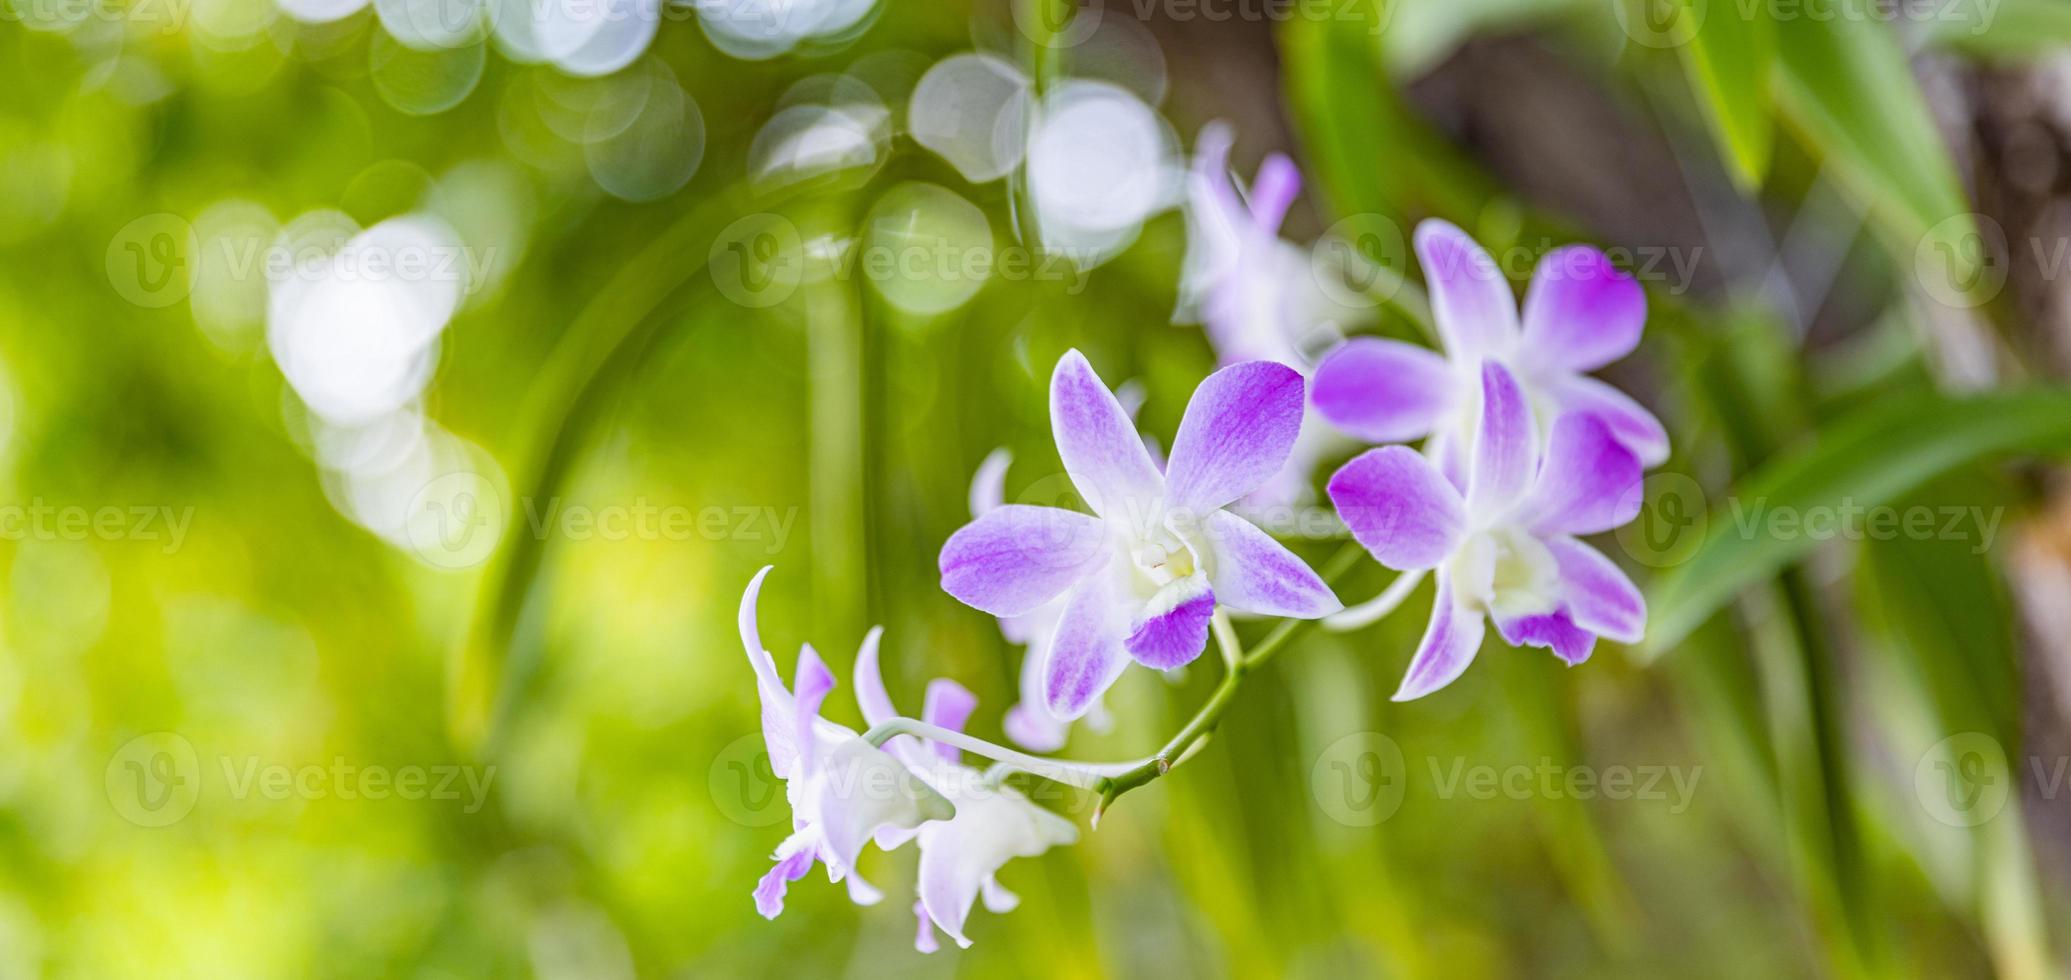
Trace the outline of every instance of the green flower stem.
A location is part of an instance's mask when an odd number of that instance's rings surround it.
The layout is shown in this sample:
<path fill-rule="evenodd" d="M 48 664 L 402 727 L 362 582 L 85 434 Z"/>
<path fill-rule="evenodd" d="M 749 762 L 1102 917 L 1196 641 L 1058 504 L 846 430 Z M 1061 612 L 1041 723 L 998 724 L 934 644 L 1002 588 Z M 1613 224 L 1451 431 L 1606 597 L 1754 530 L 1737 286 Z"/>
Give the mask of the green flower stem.
<path fill-rule="evenodd" d="M 874 726 L 862 736 L 871 744 L 878 747 L 901 733 L 934 740 L 995 761 L 985 774 L 986 785 L 996 785 L 1014 770 L 1102 795 L 1094 816 L 1095 824 L 1105 808 L 1123 793 L 1163 776 L 1203 746 L 1229 704 L 1233 702 L 1245 676 L 1263 666 L 1317 621 L 1284 619 L 1251 650 L 1245 652 L 1225 615 L 1217 611 L 1210 624 L 1228 669 L 1214 692 L 1189 721 L 1154 756 L 1127 762 L 1098 763 L 1033 756 L 960 732 L 901 716 Z M 1321 573 L 1326 582 L 1335 580 L 1349 570 L 1363 551 L 1358 544 L 1348 542 L 1328 561 Z"/>

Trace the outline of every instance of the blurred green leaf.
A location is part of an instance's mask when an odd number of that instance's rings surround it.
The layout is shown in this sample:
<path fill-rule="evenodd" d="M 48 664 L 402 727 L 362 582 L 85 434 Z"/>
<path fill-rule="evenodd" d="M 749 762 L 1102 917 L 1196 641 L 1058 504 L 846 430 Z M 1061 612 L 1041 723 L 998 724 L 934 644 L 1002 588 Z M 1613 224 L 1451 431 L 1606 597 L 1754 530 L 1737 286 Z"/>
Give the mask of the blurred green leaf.
<path fill-rule="evenodd" d="M 1447 57 L 1473 33 L 1527 26 L 1581 5 L 1580 0 L 1396 0 L 1386 7 L 1390 14 L 1383 42 L 1388 62 L 1399 78 L 1414 77 L 1425 73 Z"/>
<path fill-rule="evenodd" d="M 1435 213 L 1471 225 L 1485 201 L 1500 191 L 1476 165 L 1413 111 L 1390 76 L 1374 33 L 1390 25 L 1388 9 L 1361 5 L 1361 18 L 1293 18 L 1280 32 L 1291 114 L 1309 168 L 1317 175 L 1320 191 L 1334 218 L 1370 214 L 1399 218 L 1414 213 Z M 1407 234 L 1395 245 L 1406 249 Z"/>
<path fill-rule="evenodd" d="M 2058 51 L 2071 44 L 2071 3 L 2063 0 L 2001 0 L 1995 5 L 1953 5 L 1948 12 L 1955 15 L 1927 19 L 1926 43 L 1953 48 L 1979 57 L 2017 59 L 2032 58 Z"/>
<path fill-rule="evenodd" d="M 1750 9 L 1748 17 L 1738 16 L 1739 10 L 1731 7 L 1701 21 L 1690 42 L 1678 48 L 1708 125 L 1723 152 L 1728 172 L 1744 192 L 1760 187 L 1768 168 L 1774 139 L 1770 116 L 1772 104 L 1772 75 L 1776 59 L 1775 27 L 1762 6 Z"/>
<path fill-rule="evenodd" d="M 791 195 L 782 193 L 759 201 L 738 185 L 711 194 L 653 240 L 586 304 L 560 341 L 551 360 L 552 370 L 533 380 L 526 402 L 527 431 L 539 436 L 513 486 L 522 499 L 551 500 L 563 486 L 591 434 L 605 400 L 639 364 L 653 335 L 675 320 L 685 285 L 706 286 L 714 280 L 702 276 L 725 218 L 752 212 L 755 205 L 774 208 Z M 448 728 L 458 744 L 476 748 L 496 737 L 501 716 L 522 693 L 534 664 L 520 638 L 520 625 L 544 565 L 547 542 L 539 535 L 525 533 L 523 508 L 511 508 L 504 541 L 484 577 L 469 634 L 453 649 L 448 666 Z"/>
<path fill-rule="evenodd" d="M 1734 492 L 1743 507 L 1796 512 L 1848 503 L 1864 507 L 1881 505 L 1939 475 L 1986 456 L 2003 452 L 2071 452 L 2071 389 L 2053 388 L 1965 397 L 1929 392 L 1897 397 L 1832 423 L 1825 435 L 1804 450 L 1787 453 L 1749 476 Z M 1743 590 L 1790 565 L 1819 542 L 1807 535 L 1762 535 L 1740 527 L 1746 516 L 1734 507 L 1714 508 L 1705 541 L 1687 562 L 1656 581 L 1649 602 L 1651 621 L 1646 651 L 1654 657 L 1674 645 Z"/>
<path fill-rule="evenodd" d="M 1928 745 L 1965 733 L 1983 733 L 2004 748 L 2001 756 L 1982 759 L 1989 772 L 1971 778 L 1975 782 L 1999 780 L 2014 786 L 2023 776 L 2009 760 L 2020 760 L 2020 654 L 2012 626 L 2013 614 L 1987 547 L 1994 534 L 1976 526 L 1979 537 L 1936 535 L 1928 539 L 1901 538 L 1866 555 L 1867 574 L 1858 577 L 1864 624 L 1903 695 L 1898 700 L 1924 706 L 1932 721 L 1888 734 L 1886 741 L 1909 758 L 1927 759 Z M 1958 908 L 1975 920 L 2000 976 L 2040 978 L 2049 974 L 2049 953 L 2038 883 L 2018 805 L 1994 813 L 1974 827 L 1953 826 L 1917 815 L 1914 821 L 1927 836 L 1915 845 L 1921 850 L 1955 844 L 1961 881 L 1944 884 Z M 1908 501 L 1908 505 L 1972 507 L 2003 511 L 2007 490 L 1975 478 Z M 1934 868 L 1933 853 L 1916 854 L 1923 868 Z"/>
<path fill-rule="evenodd" d="M 1880 22 L 1858 19 L 1805 17 L 1775 24 L 1779 62 L 1777 96 L 1783 115 L 1849 193 L 1866 208 L 1872 224 L 1893 254 L 1908 262 L 1931 237 L 1953 245 L 1975 238 L 1974 224 L 1962 188 L 1896 35 Z M 1951 282 L 1968 283 L 1975 278 L 1976 257 L 1953 247 L 1943 250 Z"/>

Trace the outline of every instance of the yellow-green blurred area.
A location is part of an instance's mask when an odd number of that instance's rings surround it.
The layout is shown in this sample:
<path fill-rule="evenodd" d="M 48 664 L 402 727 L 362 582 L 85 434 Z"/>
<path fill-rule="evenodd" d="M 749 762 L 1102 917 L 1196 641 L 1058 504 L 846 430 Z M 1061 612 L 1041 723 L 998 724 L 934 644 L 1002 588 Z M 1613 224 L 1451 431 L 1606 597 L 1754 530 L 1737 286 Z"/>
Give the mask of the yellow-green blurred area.
<path fill-rule="evenodd" d="M 1922 18 L 1793 15 L 1780 5 L 1453 0 L 1313 5 L 1122 4 L 881 3 L 853 26 L 764 54 L 724 40 L 711 5 L 673 6 L 625 67 L 583 78 L 479 33 L 431 49 L 398 44 L 383 9 L 225 0 L 77 7 L 0 1 L 0 976 L 552 976 L 1449 977 L 2062 976 L 2071 821 L 2063 809 L 2071 531 L 2054 458 L 2071 448 L 2060 283 L 2023 248 L 2048 239 L 2071 139 L 2060 79 L 2071 14 L 2038 0 Z M 978 48 L 1052 92 L 1066 76 L 1106 81 L 1155 113 L 1160 186 L 1174 192 L 1195 132 L 1213 118 L 1235 123 L 1240 171 L 1286 151 L 1306 178 L 1286 236 L 1306 244 L 1350 217 L 1397 235 L 1367 256 L 1405 277 L 1400 236 L 1423 217 L 1452 219 L 1498 251 L 1578 240 L 1689 259 L 1688 275 L 1650 278 L 1647 341 L 1607 376 L 1663 415 L 1676 445 L 1639 527 L 1599 542 L 1649 593 L 1659 643 L 1603 646 L 1580 668 L 1491 641 L 1459 683 L 1408 705 L 1389 702 L 1425 622 L 1429 586 L 1377 626 L 1308 634 L 1252 678 L 1203 750 L 1092 822 L 1093 798 L 1039 782 L 1023 788 L 1081 826 L 1081 842 L 1005 868 L 1018 910 L 972 913 L 970 950 L 913 951 L 914 849 L 866 852 L 861 869 L 888 897 L 863 909 L 815 869 L 770 922 L 749 898 L 791 816 L 760 752 L 759 703 L 734 622 L 742 587 L 765 564 L 761 633 L 783 671 L 810 641 L 840 678 L 827 715 L 860 728 L 849 668 L 865 630 L 882 623 L 887 686 L 908 713 L 937 676 L 979 693 L 973 733 L 999 742 L 1022 658 L 991 618 L 941 593 L 935 561 L 988 451 L 1012 450 L 1006 499 L 1053 500 L 1060 476 L 1044 406 L 1050 365 L 1075 346 L 1111 381 L 1141 387 L 1143 432 L 1165 446 L 1215 353 L 1197 327 L 1172 323 L 1187 228 L 1168 198 L 1044 272 L 867 271 L 839 260 L 857 241 L 947 240 L 964 252 L 1036 248 L 1060 227 L 1025 169 L 980 178 L 915 139 L 914 85 L 931 64 Z M 364 414 L 326 366 L 375 362 L 351 344 L 296 360 L 265 250 L 434 214 L 476 265 L 386 414 Z M 1067 755 L 1113 761 L 1152 753 L 1208 698 L 1221 668 L 1208 656 L 1173 677 L 1132 670 L 1111 695 L 1112 731 L 1075 730 Z M 1959 533 L 1813 539 L 1743 531 L 1751 506 L 1985 513 Z M 788 143 L 771 121 L 794 106 L 856 107 L 818 138 Z M 1346 327 L 1419 338 L 1413 304 L 1395 302 Z M 1364 559 L 1335 586 L 1349 603 L 1380 593 L 1390 574 Z M 1319 566 L 1342 544 L 1328 532 L 1289 543 Z M 481 534 L 456 553 L 426 507 Z M 1098 18 L 1101 41 L 1044 47 Z M 463 492 L 426 491 L 455 466 L 471 475 Z M 791 276 L 741 288 L 775 256 Z"/>

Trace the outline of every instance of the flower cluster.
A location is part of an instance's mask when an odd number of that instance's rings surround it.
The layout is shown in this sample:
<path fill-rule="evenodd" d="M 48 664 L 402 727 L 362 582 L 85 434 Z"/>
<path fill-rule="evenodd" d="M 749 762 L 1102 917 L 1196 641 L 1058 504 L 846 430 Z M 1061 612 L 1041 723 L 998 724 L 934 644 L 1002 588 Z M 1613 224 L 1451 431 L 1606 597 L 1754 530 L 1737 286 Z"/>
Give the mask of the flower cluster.
<path fill-rule="evenodd" d="M 1583 373 L 1627 355 L 1638 343 L 1646 316 L 1643 290 L 1592 247 L 1572 246 L 1543 258 L 1520 315 L 1507 283 L 1491 257 L 1458 228 L 1429 220 L 1417 229 L 1414 246 L 1429 283 L 1433 318 L 1446 354 L 1375 337 L 1350 340 L 1318 366 L 1314 400 L 1321 415 L 1349 433 L 1382 442 L 1424 438 L 1422 455 L 1399 446 L 1370 450 L 1349 462 L 1329 479 L 1328 494 L 1353 536 L 1383 565 L 1407 572 L 1434 571 L 1437 594 L 1428 628 L 1395 698 L 1406 701 L 1435 691 L 1458 677 L 1475 655 L 1491 617 L 1505 643 L 1546 647 L 1571 665 L 1587 659 L 1598 636 L 1635 643 L 1644 631 L 1645 607 L 1638 590 L 1610 560 L 1573 536 L 1612 530 L 1638 516 L 1642 469 L 1667 458 L 1667 438 L 1658 420 L 1623 393 Z"/>
<path fill-rule="evenodd" d="M 1635 348 L 1646 318 L 1643 291 L 1596 250 L 1576 245 L 1546 257 L 1520 309 L 1494 261 L 1457 227 L 1430 220 L 1414 236 L 1443 353 L 1373 336 L 1344 341 L 1312 368 L 1301 363 L 1288 325 L 1302 321 L 1303 267 L 1276 231 L 1300 181 L 1284 157 L 1268 160 L 1246 204 L 1227 178 L 1228 133 L 1211 127 L 1196 158 L 1182 314 L 1205 320 L 1225 363 L 1197 386 L 1164 458 L 1082 353 L 1067 350 L 1049 378 L 1049 415 L 1058 457 L 1085 510 L 1004 502 L 1005 452 L 995 450 L 972 479 L 971 521 L 948 538 L 937 560 L 945 592 L 997 618 L 1007 639 L 1026 646 L 1018 702 L 1003 721 L 1010 738 L 1037 752 L 1062 749 L 1074 720 L 1104 725 L 1103 696 L 1132 663 L 1166 672 L 1197 660 L 1215 632 L 1231 670 L 1226 687 L 1267 654 L 1242 654 L 1227 615 L 1363 623 L 1304 560 L 1229 507 L 1275 486 L 1311 484 L 1320 419 L 1349 437 L 1387 444 L 1358 454 L 1328 478 L 1326 493 L 1356 543 L 1403 578 L 1369 608 L 1391 608 L 1428 573 L 1436 582 L 1430 620 L 1395 698 L 1421 698 L 1459 678 L 1481 646 L 1491 619 L 1505 644 L 1545 647 L 1570 666 L 1586 661 L 1599 637 L 1637 643 L 1647 620 L 1641 593 L 1612 561 L 1579 538 L 1615 529 L 1637 516 L 1642 472 L 1668 456 L 1663 426 L 1635 401 L 1589 374 Z M 1008 861 L 1076 840 L 1076 827 L 960 759 L 966 749 L 1028 773 L 1113 795 L 1170 770 L 1211 730 L 1226 699 L 1219 697 L 1152 758 L 1106 766 L 1023 755 L 961 733 L 976 699 L 952 680 L 934 681 L 919 720 L 898 717 L 878 675 L 878 631 L 867 636 L 855 667 L 859 707 L 873 730 L 864 736 L 817 716 L 834 679 L 809 646 L 801 652 L 794 688 L 785 689 L 755 630 L 756 575 L 742 601 L 741 634 L 758 678 L 772 768 L 787 784 L 795 825 L 755 893 L 765 915 L 780 912 L 785 887 L 819 863 L 862 904 L 879 898 L 853 867 L 866 842 L 893 851 L 914 840 L 920 850 L 917 947 L 932 951 L 937 929 L 965 946 L 964 922 L 975 901 L 1002 912 L 1015 901 L 994 876 Z"/>
<path fill-rule="evenodd" d="M 935 950 L 937 928 L 965 947 L 971 943 L 962 930 L 971 908 L 982 894 L 987 908 L 1004 913 L 1018 900 L 993 877 L 1011 857 L 1034 857 L 1052 846 L 1076 841 L 1076 826 L 963 764 L 958 749 L 900 734 L 879 747 L 854 731 L 818 716 L 821 705 L 834 686 L 834 677 L 809 644 L 801 648 L 793 688 L 786 689 L 760 639 L 755 608 L 767 566 L 753 578 L 743 594 L 739 616 L 741 638 L 758 682 L 764 739 L 774 774 L 785 782 L 794 830 L 773 853 L 774 865 L 753 890 L 758 911 L 770 919 L 781 913 L 788 884 L 804 877 L 816 862 L 825 866 L 830 882 L 846 881 L 853 902 L 874 905 L 883 895 L 856 872 L 854 864 L 868 842 L 890 852 L 914 840 L 919 850 L 916 947 L 925 953 Z M 854 668 L 858 704 L 866 720 L 875 726 L 898 717 L 877 667 L 881 630 L 872 630 L 864 640 Z M 928 689 L 921 721 L 946 731 L 958 731 L 975 707 L 975 696 L 953 681 L 938 678 Z"/>
<path fill-rule="evenodd" d="M 1026 617 L 1057 601 L 1062 603 L 1041 672 L 1041 709 L 1064 722 L 1083 716 L 1132 661 L 1161 671 L 1183 666 L 1202 654 L 1217 605 L 1249 614 L 1314 619 L 1339 610 L 1342 606 L 1316 573 L 1268 534 L 1223 508 L 1255 489 L 1280 469 L 1297 437 L 1304 405 L 1304 381 L 1296 371 L 1274 362 L 1254 361 L 1223 368 L 1204 381 L 1189 404 L 1161 473 L 1118 401 L 1077 350 L 1059 360 L 1050 387 L 1053 434 L 1067 473 L 1094 515 L 1050 507 L 1006 505 L 988 511 L 950 537 L 939 556 L 943 588 L 964 603 L 1003 618 Z"/>

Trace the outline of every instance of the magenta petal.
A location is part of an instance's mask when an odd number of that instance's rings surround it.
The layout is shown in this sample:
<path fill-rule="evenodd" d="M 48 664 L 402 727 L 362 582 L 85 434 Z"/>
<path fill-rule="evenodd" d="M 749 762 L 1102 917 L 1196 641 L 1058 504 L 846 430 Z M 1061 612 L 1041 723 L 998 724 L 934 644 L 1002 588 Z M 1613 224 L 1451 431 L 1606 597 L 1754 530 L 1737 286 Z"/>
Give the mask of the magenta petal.
<path fill-rule="evenodd" d="M 1636 644 L 1643 638 L 1647 614 L 1644 598 L 1638 589 L 1615 563 L 1592 547 L 1571 538 L 1556 537 L 1545 540 L 1557 563 L 1568 613 L 1578 627 L 1621 643 Z"/>
<path fill-rule="evenodd" d="M 925 902 L 917 898 L 913 906 L 913 911 L 918 920 L 915 949 L 924 954 L 930 954 L 939 951 L 939 943 L 935 935 L 936 930 L 926 911 Z"/>
<path fill-rule="evenodd" d="M 1417 652 L 1393 700 L 1406 701 L 1422 697 L 1448 685 L 1462 674 L 1474 658 L 1485 633 L 1485 620 L 1479 612 L 1460 609 L 1453 602 L 1450 584 L 1441 573 L 1437 578 L 1436 593 L 1430 620 Z"/>
<path fill-rule="evenodd" d="M 1092 579 L 1081 584 L 1072 592 L 1051 643 L 1044 677 L 1044 694 L 1050 713 L 1060 721 L 1072 721 L 1083 715 L 1113 683 L 1131 661 L 1122 644 L 1128 628 L 1114 600 L 1115 584 L 1104 579 Z"/>
<path fill-rule="evenodd" d="M 1448 350 L 1456 358 L 1467 359 L 1507 350 L 1518 334 L 1517 308 L 1508 280 L 1487 252 L 1456 226 L 1436 219 L 1421 222 L 1412 238 L 1429 287 L 1433 317 Z"/>
<path fill-rule="evenodd" d="M 1577 626 L 1564 610 L 1551 613 L 1511 618 L 1497 617 L 1497 629 L 1505 641 L 1514 647 L 1537 646 L 1549 649 L 1570 666 L 1578 665 L 1589 658 L 1597 636 Z"/>
<path fill-rule="evenodd" d="M 961 731 L 975 708 L 977 701 L 975 694 L 955 681 L 945 678 L 938 678 L 930 682 L 925 695 L 921 720 L 928 724 L 951 731 Z M 959 749 L 943 743 L 931 741 L 930 745 L 938 755 L 948 762 L 955 763 L 961 760 Z"/>
<path fill-rule="evenodd" d="M 1265 532 L 1244 519 L 1224 510 L 1211 514 L 1204 525 L 1211 559 L 1210 582 L 1215 600 L 1233 610 L 1249 614 L 1306 619 L 1321 618 L 1344 608 L 1329 587 L 1306 563 Z"/>
<path fill-rule="evenodd" d="M 1516 379 L 1505 367 L 1494 361 L 1484 361 L 1481 372 L 1482 393 L 1480 417 L 1473 444 L 1467 490 L 1469 512 L 1484 517 L 1499 515 L 1517 502 L 1530 483 L 1537 458 L 1535 426 L 1530 407 Z"/>
<path fill-rule="evenodd" d="M 1285 154 L 1273 153 L 1263 161 L 1250 188 L 1249 210 L 1255 224 L 1263 232 L 1276 233 L 1292 203 L 1299 193 L 1301 185 L 1301 177 L 1294 163 Z"/>
<path fill-rule="evenodd" d="M 1361 454 L 1336 472 L 1327 484 L 1327 493 L 1353 536 L 1383 565 L 1400 570 L 1423 569 L 1435 566 L 1454 550 L 1465 529 L 1465 510 L 1459 494 L 1431 463 L 1404 446 L 1388 446 Z"/>
<path fill-rule="evenodd" d="M 1271 479 L 1286 461 L 1300 432 L 1303 411 L 1304 381 L 1299 373 L 1285 365 L 1269 361 L 1253 361 L 1222 368 L 1203 381 L 1191 398 L 1172 445 L 1166 473 L 1167 505 L 1201 517 L 1238 499 Z"/>
<path fill-rule="evenodd" d="M 820 707 L 835 684 L 834 677 L 814 648 L 808 644 L 801 647 L 794 685 L 793 727 L 791 733 L 802 771 L 809 774 L 813 771 L 816 742 L 813 731 Z"/>
<path fill-rule="evenodd" d="M 1562 412 L 1581 412 L 1595 415 L 1606 423 L 1619 440 L 1635 453 L 1644 467 L 1652 468 L 1667 460 L 1670 454 L 1670 444 L 1666 430 L 1655 416 L 1627 394 L 1596 378 L 1573 374 L 1554 383 L 1548 393 Z"/>
<path fill-rule="evenodd" d="M 1060 359 L 1053 374 L 1050 395 L 1051 424 L 1058 452 L 1073 484 L 1095 512 L 1114 520 L 1138 519 L 1163 493 L 1164 482 L 1125 410 L 1078 350 L 1070 350 Z"/>
<path fill-rule="evenodd" d="M 1550 251 L 1539 263 L 1523 307 L 1522 355 L 1539 364 L 1580 372 L 1589 371 L 1622 358 L 1639 344 L 1646 315 L 1645 292 L 1596 248 L 1577 245 Z"/>
<path fill-rule="evenodd" d="M 1615 438 L 1608 426 L 1594 415 L 1571 413 L 1560 416 L 1554 423 L 1536 482 L 1521 518 L 1536 534 L 1593 534 L 1625 525 L 1637 516 L 1643 499 L 1638 487 L 1643 475 L 1638 458 Z"/>
<path fill-rule="evenodd" d="M 803 847 L 779 860 L 759 881 L 753 893 L 758 912 L 768 919 L 773 919 L 783 911 L 788 883 L 801 879 L 809 872 L 814 862 L 814 850 L 809 847 Z"/>
<path fill-rule="evenodd" d="M 1345 342 L 1324 359 L 1315 371 L 1311 400 L 1321 415 L 1338 429 L 1371 443 L 1410 442 L 1430 434 L 1453 409 L 1459 396 L 1451 363 L 1433 351 L 1397 341 L 1362 336 Z"/>
<path fill-rule="evenodd" d="M 1022 747 L 1034 752 L 1055 752 L 1066 744 L 1067 729 L 1063 724 L 1048 715 L 1046 710 L 1038 704 L 1024 702 L 1011 707 L 1003 718 L 1002 727 L 1011 740 Z"/>
<path fill-rule="evenodd" d="M 962 602 L 997 616 L 1017 616 L 1037 609 L 1104 564 L 1108 553 L 1106 531 L 1098 519 L 1062 509 L 1024 505 L 1007 505 L 991 511 L 955 532 L 943 546 L 938 560 L 944 590 Z"/>
<path fill-rule="evenodd" d="M 1154 669 L 1165 670 L 1182 666 L 1199 656 L 1206 646 L 1210 622 L 1215 606 L 1215 597 L 1204 578 L 1168 583 L 1150 602 L 1126 639 L 1125 648 L 1139 662 Z"/>

